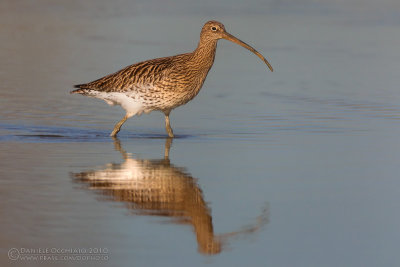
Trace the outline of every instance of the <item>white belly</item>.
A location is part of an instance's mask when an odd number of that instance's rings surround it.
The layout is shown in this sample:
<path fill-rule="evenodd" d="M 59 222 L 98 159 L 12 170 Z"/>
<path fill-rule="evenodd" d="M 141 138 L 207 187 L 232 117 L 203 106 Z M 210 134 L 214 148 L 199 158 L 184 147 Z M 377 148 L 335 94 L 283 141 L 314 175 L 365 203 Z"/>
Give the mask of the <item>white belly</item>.
<path fill-rule="evenodd" d="M 152 108 L 146 107 L 140 99 L 133 96 L 129 95 L 129 93 L 115 92 L 100 92 L 92 90 L 88 95 L 92 97 L 98 98 L 104 100 L 107 104 L 112 105 L 119 105 L 126 110 L 128 116 L 131 117 L 135 115 L 139 115 L 144 112 L 148 113 L 152 111 Z"/>

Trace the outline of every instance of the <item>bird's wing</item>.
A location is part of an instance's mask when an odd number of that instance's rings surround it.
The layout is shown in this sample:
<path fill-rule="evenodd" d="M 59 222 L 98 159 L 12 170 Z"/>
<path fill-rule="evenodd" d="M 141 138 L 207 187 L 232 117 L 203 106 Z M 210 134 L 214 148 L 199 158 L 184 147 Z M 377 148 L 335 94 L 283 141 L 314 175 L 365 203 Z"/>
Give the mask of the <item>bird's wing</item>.
<path fill-rule="evenodd" d="M 165 57 L 142 62 L 131 65 L 115 73 L 106 76 L 97 80 L 84 84 L 75 85 L 76 88 L 87 89 L 103 92 L 123 92 L 139 90 L 145 90 L 152 87 L 166 76 L 171 68 L 173 67 L 173 57 Z"/>

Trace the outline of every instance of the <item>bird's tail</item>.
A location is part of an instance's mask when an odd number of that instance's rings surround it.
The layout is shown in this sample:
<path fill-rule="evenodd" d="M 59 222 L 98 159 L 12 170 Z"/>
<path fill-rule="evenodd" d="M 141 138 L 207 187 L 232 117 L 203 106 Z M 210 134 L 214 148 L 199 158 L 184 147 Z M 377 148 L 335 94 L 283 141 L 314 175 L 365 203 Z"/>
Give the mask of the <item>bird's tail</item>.
<path fill-rule="evenodd" d="M 70 94 L 83 94 L 83 95 L 87 94 L 89 90 L 87 89 L 85 89 L 83 88 L 85 84 L 77 84 L 79 85 L 74 85 L 74 88 L 78 88 L 80 89 L 76 89 L 72 91 L 70 91 Z"/>
<path fill-rule="evenodd" d="M 87 93 L 87 90 L 85 89 L 77 89 L 69 92 L 71 93 L 69 94 L 83 94 L 83 95 Z"/>

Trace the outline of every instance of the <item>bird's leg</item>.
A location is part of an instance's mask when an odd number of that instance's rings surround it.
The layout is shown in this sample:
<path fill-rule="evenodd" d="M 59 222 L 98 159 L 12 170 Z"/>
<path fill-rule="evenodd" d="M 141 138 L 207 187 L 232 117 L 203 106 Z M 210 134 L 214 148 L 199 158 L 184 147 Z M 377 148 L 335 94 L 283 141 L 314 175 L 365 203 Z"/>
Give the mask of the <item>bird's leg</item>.
<path fill-rule="evenodd" d="M 166 130 L 168 134 L 169 137 L 173 138 L 174 136 L 173 131 L 170 125 L 169 115 L 169 111 L 168 113 L 165 113 L 165 124 Z"/>
<path fill-rule="evenodd" d="M 111 137 L 115 137 L 120 130 L 122 125 L 123 125 L 123 123 L 130 117 L 127 115 L 126 114 L 122 120 L 121 120 L 115 125 L 113 130 L 111 134 L 110 135 Z"/>

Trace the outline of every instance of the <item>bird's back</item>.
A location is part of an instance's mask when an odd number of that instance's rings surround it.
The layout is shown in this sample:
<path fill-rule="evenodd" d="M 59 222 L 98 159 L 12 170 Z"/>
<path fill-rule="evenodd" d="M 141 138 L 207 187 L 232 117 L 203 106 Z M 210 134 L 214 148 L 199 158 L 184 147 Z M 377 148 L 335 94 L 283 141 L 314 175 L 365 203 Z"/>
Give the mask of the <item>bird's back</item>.
<path fill-rule="evenodd" d="M 179 58 L 184 57 L 185 54 L 172 57 L 165 57 L 141 62 L 128 66 L 112 74 L 103 77 L 94 81 L 84 84 L 74 85 L 75 88 L 95 90 L 101 92 L 125 92 L 140 89 L 141 87 L 153 85 L 163 80 L 163 77 L 167 76 L 168 72 L 173 68 L 176 61 L 180 61 Z"/>

